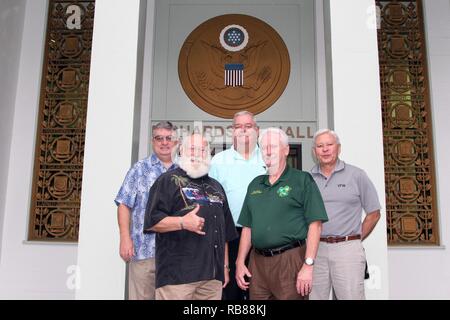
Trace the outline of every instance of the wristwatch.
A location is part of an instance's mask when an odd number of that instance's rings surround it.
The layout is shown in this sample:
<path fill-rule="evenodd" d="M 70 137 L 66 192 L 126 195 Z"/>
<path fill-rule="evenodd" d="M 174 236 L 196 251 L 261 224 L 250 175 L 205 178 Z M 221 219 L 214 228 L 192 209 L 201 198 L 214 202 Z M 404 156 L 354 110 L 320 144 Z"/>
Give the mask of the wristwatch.
<path fill-rule="evenodd" d="M 314 259 L 309 257 L 307 257 L 304 262 L 306 265 L 310 266 L 314 265 Z"/>

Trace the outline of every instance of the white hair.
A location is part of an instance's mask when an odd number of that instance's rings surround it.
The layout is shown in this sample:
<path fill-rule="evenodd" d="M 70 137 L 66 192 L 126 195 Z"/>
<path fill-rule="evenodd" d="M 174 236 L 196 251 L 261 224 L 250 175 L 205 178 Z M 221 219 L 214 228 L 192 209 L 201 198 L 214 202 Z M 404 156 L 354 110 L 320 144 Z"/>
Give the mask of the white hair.
<path fill-rule="evenodd" d="M 341 145 L 339 137 L 336 133 L 336 132 L 330 129 L 326 128 L 323 129 L 321 129 L 316 132 L 313 137 L 313 148 L 315 147 L 317 138 L 322 135 L 324 134 L 328 134 L 332 135 L 335 139 L 337 145 Z"/>
<path fill-rule="evenodd" d="M 207 153 L 210 154 L 210 145 L 208 139 L 203 135 L 199 133 L 190 133 L 192 134 L 184 135 L 182 138 L 182 140 L 180 144 L 180 152 L 182 148 L 184 152 L 185 151 L 190 148 L 191 138 L 191 137 L 196 136 L 197 136 L 201 137 L 202 141 L 202 143 L 205 142 L 207 143 L 206 150 Z"/>
<path fill-rule="evenodd" d="M 278 134 L 280 138 L 280 142 L 285 146 L 288 146 L 289 144 L 289 139 L 285 132 L 279 128 L 274 127 L 270 127 L 262 130 L 259 137 L 258 142 L 260 146 L 262 145 L 262 141 L 265 135 L 270 134 Z"/>
<path fill-rule="evenodd" d="M 252 121 L 256 124 L 256 121 L 254 117 L 255 117 L 253 113 L 249 111 L 245 110 L 238 112 L 234 114 L 233 119 L 233 123 L 234 125 L 237 117 L 247 115 L 251 117 Z"/>

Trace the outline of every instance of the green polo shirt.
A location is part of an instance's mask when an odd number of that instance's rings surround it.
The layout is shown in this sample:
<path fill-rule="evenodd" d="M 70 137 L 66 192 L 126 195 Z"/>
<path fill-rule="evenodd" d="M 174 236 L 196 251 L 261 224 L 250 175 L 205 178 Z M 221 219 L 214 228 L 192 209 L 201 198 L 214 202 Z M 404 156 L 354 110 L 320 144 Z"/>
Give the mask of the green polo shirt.
<path fill-rule="evenodd" d="M 327 222 L 328 218 L 319 189 L 310 174 L 287 166 L 280 178 L 271 186 L 268 175 L 262 175 L 255 178 L 249 185 L 238 222 L 243 226 L 251 228 L 251 235 L 252 245 L 259 249 L 275 248 L 299 240 L 306 239 L 308 230 L 309 224 L 315 221 Z"/>

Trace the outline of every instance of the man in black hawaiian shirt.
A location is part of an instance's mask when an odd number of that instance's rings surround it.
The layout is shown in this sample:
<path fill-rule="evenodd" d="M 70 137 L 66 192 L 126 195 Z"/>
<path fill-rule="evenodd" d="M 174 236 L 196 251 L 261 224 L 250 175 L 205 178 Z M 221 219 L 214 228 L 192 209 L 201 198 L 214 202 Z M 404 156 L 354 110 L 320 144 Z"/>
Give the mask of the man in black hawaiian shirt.
<path fill-rule="evenodd" d="M 156 300 L 184 300 L 221 299 L 222 289 L 229 282 L 228 269 L 228 250 L 227 243 L 237 237 L 236 230 L 224 191 L 220 183 L 208 176 L 210 160 L 209 145 L 202 135 L 194 134 L 185 138 L 180 149 L 179 168 L 160 176 L 151 188 L 149 205 L 146 211 L 144 226 L 145 232 L 156 232 Z"/>

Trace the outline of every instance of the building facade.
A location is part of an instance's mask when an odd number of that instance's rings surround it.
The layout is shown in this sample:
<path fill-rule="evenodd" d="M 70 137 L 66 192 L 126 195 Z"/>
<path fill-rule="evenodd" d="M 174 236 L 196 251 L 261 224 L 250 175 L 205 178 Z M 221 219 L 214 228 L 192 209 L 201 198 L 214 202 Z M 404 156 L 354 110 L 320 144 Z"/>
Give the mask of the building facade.
<path fill-rule="evenodd" d="M 146 156 L 150 149 L 149 135 L 152 122 L 167 119 L 186 125 L 199 121 L 212 127 L 225 127 L 229 121 L 210 115 L 197 107 L 185 96 L 177 77 L 178 56 L 184 40 L 199 24 L 215 16 L 232 13 L 252 15 L 269 23 L 283 38 L 289 50 L 291 61 L 290 80 L 284 92 L 274 105 L 256 117 L 264 126 L 279 125 L 292 128 L 294 142 L 302 143 L 302 168 L 307 171 L 313 162 L 309 154 L 312 133 L 319 128 L 332 127 L 339 133 L 343 144 L 342 159 L 363 168 L 374 182 L 384 209 L 385 205 L 385 190 L 376 14 L 373 0 L 320 0 L 312 1 L 290 0 L 278 2 L 259 0 L 237 1 L 140 1 L 96 0 L 90 76 L 79 234 L 79 243 L 64 243 L 27 241 L 37 123 L 48 5 L 47 0 L 2 0 L 0 4 L 1 53 L 0 58 L 0 109 L 2 122 L 0 140 L 3 151 L 0 156 L 0 299 L 124 299 L 125 265 L 119 256 L 119 238 L 114 197 L 127 170 L 133 162 Z M 365 283 L 369 299 L 449 299 L 450 257 L 446 249 L 450 221 L 445 215 L 450 209 L 450 200 L 445 196 L 450 188 L 445 178 L 450 175 L 447 163 L 450 159 L 450 152 L 444 146 L 450 131 L 446 123 L 450 116 L 448 108 L 450 76 L 450 2 L 446 0 L 423 0 L 425 29 L 427 44 L 437 190 L 437 200 L 440 228 L 440 247 L 387 247 L 386 220 L 382 218 L 371 236 L 364 243 L 371 271 L 371 279 Z"/>

